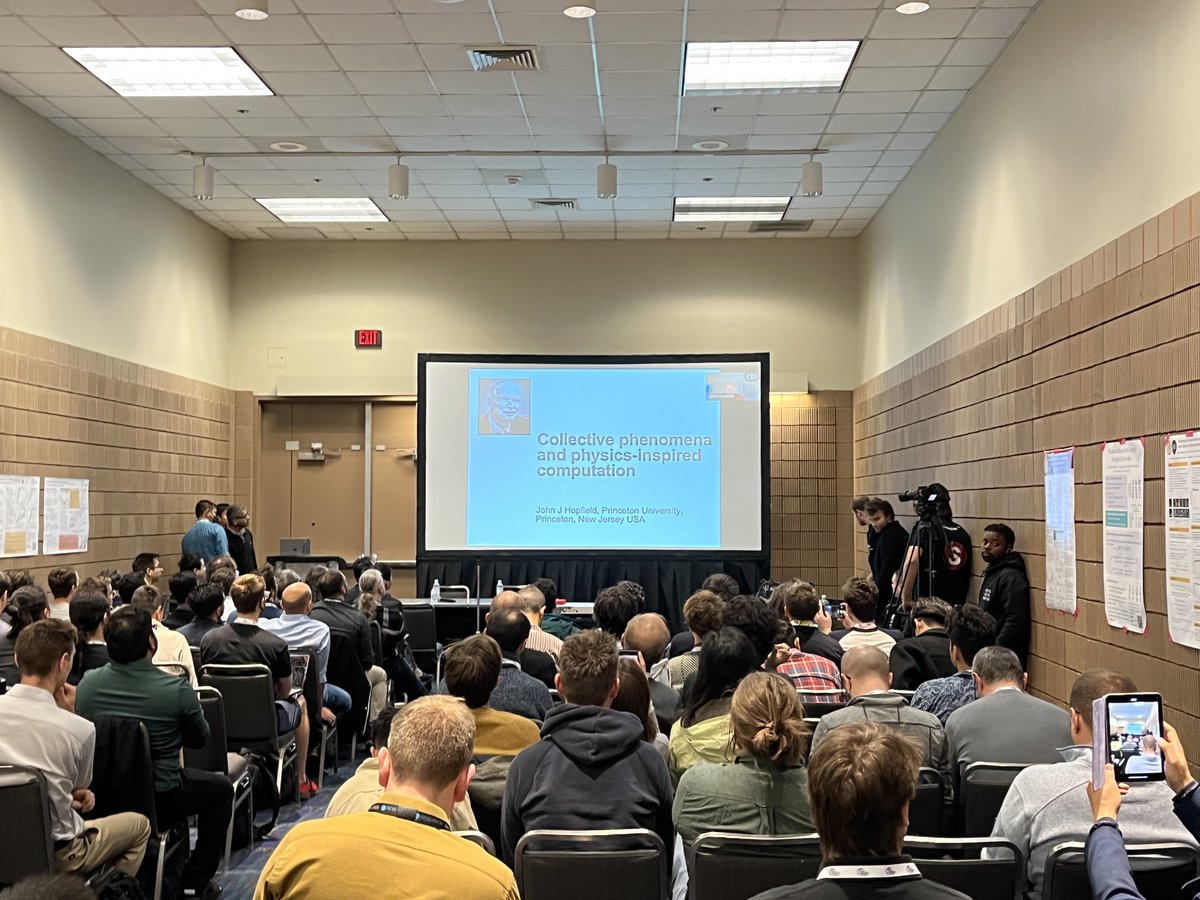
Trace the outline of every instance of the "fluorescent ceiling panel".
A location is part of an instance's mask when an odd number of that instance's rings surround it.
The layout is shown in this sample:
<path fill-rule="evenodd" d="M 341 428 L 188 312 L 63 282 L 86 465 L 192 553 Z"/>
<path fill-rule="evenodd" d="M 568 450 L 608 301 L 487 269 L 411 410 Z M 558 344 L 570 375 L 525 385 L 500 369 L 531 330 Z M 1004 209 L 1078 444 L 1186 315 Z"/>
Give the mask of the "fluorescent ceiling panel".
<path fill-rule="evenodd" d="M 675 198 L 673 222 L 754 221 L 781 221 L 792 198 L 785 197 L 709 197 Z"/>
<path fill-rule="evenodd" d="M 116 48 L 102 47 L 98 48 L 62 48 L 67 53 L 120 95 L 126 97 L 220 97 L 272 95 L 272 91 L 231 47 L 150 47 Z"/>
<path fill-rule="evenodd" d="M 684 94 L 700 96 L 762 92 L 774 93 L 790 91 L 832 92 L 840 90 L 861 42 L 855 40 L 831 41 L 775 41 L 695 42 L 687 44 L 684 75 Z"/>
<path fill-rule="evenodd" d="M 389 218 L 368 198 L 267 198 L 255 200 L 284 223 L 325 222 L 387 222 Z"/>

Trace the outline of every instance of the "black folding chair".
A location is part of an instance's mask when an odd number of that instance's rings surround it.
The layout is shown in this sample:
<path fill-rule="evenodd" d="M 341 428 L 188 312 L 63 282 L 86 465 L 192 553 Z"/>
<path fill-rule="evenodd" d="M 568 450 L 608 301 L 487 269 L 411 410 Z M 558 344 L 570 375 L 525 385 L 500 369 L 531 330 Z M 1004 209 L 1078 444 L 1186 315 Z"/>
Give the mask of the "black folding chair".
<path fill-rule="evenodd" d="M 473 843 L 477 844 L 492 856 L 496 857 L 496 852 L 494 843 L 490 837 L 482 832 L 477 830 L 465 830 L 461 831 L 455 831 L 454 833 Z"/>
<path fill-rule="evenodd" d="M 935 769 L 922 767 L 915 795 L 909 806 L 909 835 L 938 836 L 943 835 L 945 819 L 947 814 L 946 787 L 941 773 Z"/>
<path fill-rule="evenodd" d="M 11 885 L 30 875 L 41 874 L 53 874 L 56 870 L 56 864 L 48 788 L 44 775 L 38 770 L 3 764 L 0 768 L 0 806 L 5 824 L 4 840 L 0 840 L 0 887 Z"/>
<path fill-rule="evenodd" d="M 823 702 L 807 703 L 802 703 L 806 719 L 819 719 L 825 715 L 843 709 L 847 704 L 843 702 Z"/>
<path fill-rule="evenodd" d="M 524 834 L 515 847 L 514 871 L 521 900 L 560 900 L 566 890 L 574 900 L 611 900 L 617 884 L 622 900 L 667 900 L 670 893 L 670 857 L 661 839 L 655 832 L 645 829 L 611 829 L 594 831 L 534 830 Z"/>
<path fill-rule="evenodd" d="M 403 609 L 409 647 L 418 666 L 427 674 L 436 671 L 439 652 L 439 646 L 437 641 L 436 612 L 433 606 L 426 604 L 405 605 Z"/>
<path fill-rule="evenodd" d="M 980 761 L 968 765 L 961 773 L 958 796 L 960 822 L 962 834 L 968 837 L 986 837 L 992 833 L 996 818 L 1007 794 L 1009 788 L 1019 772 L 1030 764 L 1024 763 L 1004 763 Z"/>
<path fill-rule="evenodd" d="M 319 679 L 318 651 L 312 648 L 304 647 L 291 651 L 291 657 L 308 657 L 305 681 L 302 686 L 306 709 L 310 724 L 310 756 L 314 748 L 317 752 L 319 760 L 318 777 L 318 788 L 323 787 L 323 781 L 327 748 L 332 742 L 334 759 L 334 773 L 339 769 L 337 724 L 327 725 L 322 718 L 323 694 Z"/>
<path fill-rule="evenodd" d="M 184 767 L 225 775 L 232 784 L 234 793 L 233 810 L 227 831 L 224 859 L 224 871 L 229 870 L 234 825 L 240 806 L 249 802 L 250 839 L 249 850 L 253 850 L 254 830 L 254 814 L 251 775 L 247 760 L 241 754 L 228 752 L 223 696 L 216 688 L 202 685 L 196 689 L 201 708 L 209 727 L 209 737 L 204 747 L 197 749 L 184 748 Z"/>
<path fill-rule="evenodd" d="M 1193 845 L 1177 842 L 1126 845 L 1133 880 L 1144 898 L 1171 898 L 1179 896 L 1181 887 L 1200 874 L 1200 851 Z M 1072 900 L 1077 897 L 1089 897 L 1093 895 L 1084 857 L 1084 844 L 1080 842 L 1067 842 L 1056 846 L 1048 856 L 1045 864 L 1042 888 L 1042 900 Z"/>
<path fill-rule="evenodd" d="M 154 663 L 155 667 L 170 675 L 187 679 L 188 677 L 188 670 L 182 663 L 174 662 L 160 662 Z"/>
<path fill-rule="evenodd" d="M 707 832 L 698 836 L 688 851 L 687 859 L 689 872 L 688 891 L 689 900 L 745 900 L 769 889 L 801 882 L 816 876 L 820 869 L 822 856 L 818 836 L 814 834 L 794 835 L 752 835 L 717 832 Z"/>
<path fill-rule="evenodd" d="M 974 900 L 1020 900 L 1025 878 L 1025 861 L 1020 851 L 1009 841 L 988 837 L 968 838 L 905 837 L 902 851 L 915 858 L 917 866 L 925 878 L 962 892 Z M 984 849 L 1008 851 L 999 858 L 983 858 Z"/>

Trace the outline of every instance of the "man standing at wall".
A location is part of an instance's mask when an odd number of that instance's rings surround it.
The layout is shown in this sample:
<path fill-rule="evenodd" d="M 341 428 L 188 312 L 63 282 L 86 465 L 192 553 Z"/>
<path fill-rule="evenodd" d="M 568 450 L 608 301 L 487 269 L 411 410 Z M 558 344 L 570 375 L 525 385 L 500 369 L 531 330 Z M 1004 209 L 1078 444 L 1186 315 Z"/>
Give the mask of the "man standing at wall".
<path fill-rule="evenodd" d="M 217 507 L 212 501 L 205 499 L 197 502 L 195 509 L 196 521 L 182 539 L 181 550 L 183 555 L 193 554 L 202 558 L 206 564 L 211 563 L 216 557 L 228 555 L 229 551 L 225 529 L 217 523 Z"/>
<path fill-rule="evenodd" d="M 258 568 L 253 535 L 249 528 L 250 517 L 244 506 L 234 504 L 230 506 L 226 513 L 227 524 L 225 530 L 228 549 L 239 573 L 245 574 L 255 572 Z"/>
<path fill-rule="evenodd" d="M 986 526 L 982 542 L 982 558 L 988 564 L 983 575 L 978 604 L 996 620 L 996 645 L 1013 650 L 1024 668 L 1027 664 L 1031 628 L 1030 613 L 1030 587 L 1024 559 L 1015 549 L 1015 533 L 1004 523 L 994 523 Z"/>

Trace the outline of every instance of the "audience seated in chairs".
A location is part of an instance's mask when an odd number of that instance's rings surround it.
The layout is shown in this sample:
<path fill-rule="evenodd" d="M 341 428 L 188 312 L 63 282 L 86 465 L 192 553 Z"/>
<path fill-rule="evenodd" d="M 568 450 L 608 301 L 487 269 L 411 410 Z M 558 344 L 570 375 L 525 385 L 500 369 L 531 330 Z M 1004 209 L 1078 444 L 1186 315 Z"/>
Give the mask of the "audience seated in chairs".
<path fill-rule="evenodd" d="M 815 830 L 808 790 L 808 773 L 804 763 L 809 737 L 803 718 L 803 709 L 795 690 L 783 679 L 766 672 L 753 672 L 743 679 L 731 697 L 730 724 L 737 761 L 730 764 L 698 763 L 681 776 L 674 802 L 673 815 L 676 828 L 686 847 L 701 833 L 715 831 L 765 835 L 810 833 Z"/>
<path fill-rule="evenodd" d="M 86 579 L 72 597 L 69 610 L 71 621 L 77 632 L 77 647 L 72 669 L 67 682 L 76 686 L 86 672 L 101 667 L 110 661 L 104 634 L 104 625 L 111 608 L 111 599 L 96 579 Z"/>
<path fill-rule="evenodd" d="M 186 638 L 167 628 L 162 622 L 164 616 L 166 597 L 157 587 L 142 584 L 132 595 L 131 603 L 136 608 L 141 609 L 150 615 L 157 646 L 153 660 L 155 664 L 171 663 L 183 666 L 186 671 L 189 684 L 193 687 L 198 683 L 189 644 Z"/>
<path fill-rule="evenodd" d="M 770 606 L 780 620 L 792 626 L 797 649 L 807 654 L 823 657 L 838 666 L 844 653 L 841 644 L 820 628 L 819 621 L 824 615 L 817 589 L 809 582 L 798 579 L 780 584 L 771 594 Z"/>
<path fill-rule="evenodd" d="M 178 631 L 194 620 L 195 614 L 188 602 L 191 592 L 195 590 L 199 582 L 195 574 L 190 571 L 180 571 L 169 577 L 167 584 L 170 597 L 169 607 L 163 619 L 163 624 L 174 631 Z"/>
<path fill-rule="evenodd" d="M 473 773 L 474 718 L 457 698 L 430 695 L 408 704 L 396 713 L 386 747 L 379 749 L 380 780 L 385 788 L 380 800 L 366 811 L 301 823 L 293 828 L 280 843 L 262 871 L 254 895 L 255 900 L 321 900 L 332 897 L 367 897 L 387 893 L 388 879 L 403 879 L 412 894 L 454 896 L 476 900 L 519 900 L 513 873 L 479 846 L 449 832 L 453 805 L 464 798 Z"/>
<path fill-rule="evenodd" d="M 90 790 L 96 737 L 94 724 L 75 713 L 76 690 L 67 683 L 75 652 L 76 631 L 69 623 L 46 619 L 22 629 L 16 647 L 22 679 L 0 698 L 0 765 L 24 766 L 42 772 L 47 782 L 58 871 L 87 874 L 109 863 L 135 876 L 145 853 L 151 829 L 145 816 L 128 812 L 84 822 L 79 812 L 90 812 L 96 801 Z M 21 823 L 6 819 L 5 828 L 19 828 Z"/>
<path fill-rule="evenodd" d="M 491 694 L 488 704 L 492 709 L 509 712 L 541 723 L 553 704 L 547 685 L 523 671 L 519 659 L 526 646 L 531 627 L 528 619 L 520 609 L 504 609 L 489 614 L 485 633 L 496 641 L 502 653 L 502 667 L 498 684 Z"/>
<path fill-rule="evenodd" d="M 618 677 L 620 687 L 610 707 L 614 710 L 631 713 L 637 717 L 643 728 L 643 740 L 653 745 L 666 760 L 668 750 L 668 740 L 666 735 L 660 732 L 652 704 L 649 688 L 649 682 L 640 659 L 624 656 L 620 656 L 619 661 Z"/>
<path fill-rule="evenodd" d="M 185 896 L 212 896 L 216 890 L 210 883 L 222 858 L 225 834 L 232 814 L 233 787 L 224 775 L 184 768 L 180 764 L 180 747 L 203 748 L 210 732 L 194 690 L 183 679 L 156 669 L 152 661 L 157 644 L 148 612 L 131 605 L 112 612 L 105 630 L 111 663 L 86 674 L 77 690 L 77 712 L 94 722 L 110 715 L 140 720 L 148 730 L 154 771 L 155 807 L 160 828 L 169 828 L 191 816 L 197 816 L 197 839 L 182 876 Z"/>
<path fill-rule="evenodd" d="M 214 563 L 208 568 L 208 584 L 217 586 L 222 591 L 223 599 L 223 607 L 219 619 L 224 620 L 231 614 L 236 616 L 236 611 L 231 596 L 232 586 L 237 577 L 237 571 L 230 565 L 218 565 Z"/>
<path fill-rule="evenodd" d="M 397 712 L 396 708 L 387 708 L 371 724 L 368 748 L 369 755 L 350 778 L 339 787 L 331 799 L 325 813 L 325 818 L 366 811 L 385 793 L 380 780 L 380 750 L 386 749 L 393 720 Z M 472 809 L 469 795 L 455 802 L 450 812 L 450 825 L 454 831 L 476 830 L 478 826 Z"/>
<path fill-rule="evenodd" d="M 500 648 L 493 638 L 485 634 L 471 636 L 451 645 L 442 656 L 443 682 L 448 693 L 464 700 L 475 722 L 475 757 L 513 757 L 539 740 L 540 734 L 538 725 L 527 718 L 491 708 L 489 701 L 501 678 L 502 658 Z"/>
<path fill-rule="evenodd" d="M 327 671 L 330 649 L 330 627 L 310 616 L 313 606 L 311 593 L 307 585 L 297 583 L 285 588 L 281 597 L 283 613 L 278 619 L 260 620 L 260 627 L 284 640 L 290 652 L 310 648 L 317 653 L 318 683 L 322 691 L 322 717 L 326 724 L 331 724 L 350 711 L 352 704 L 350 696 L 345 690 L 327 681 Z"/>
<path fill-rule="evenodd" d="M 526 644 L 528 649 L 548 654 L 556 660 L 561 650 L 562 639 L 541 629 L 540 626 L 546 614 L 547 600 L 545 593 L 535 584 L 524 586 L 518 593 L 522 611 L 531 624 L 530 634 Z M 554 600 L 548 601 L 553 604 Z"/>
<path fill-rule="evenodd" d="M 593 604 L 593 618 L 600 629 L 618 638 L 624 631 L 629 621 L 642 611 L 644 593 L 639 597 L 640 586 L 636 586 L 638 591 L 631 590 L 627 587 L 633 582 L 624 582 L 620 584 L 603 588 L 598 593 Z"/>
<path fill-rule="evenodd" d="M 808 778 L 814 819 L 823 854 L 823 866 L 818 877 L 795 885 L 777 888 L 758 895 L 754 900 L 857 900 L 869 898 L 904 898 L 910 900 L 965 900 L 965 895 L 922 877 L 918 865 L 901 853 L 908 822 L 908 805 L 916 790 L 923 751 L 916 743 L 894 730 L 872 722 L 860 721 L 837 729 L 810 755 Z"/>
<path fill-rule="evenodd" d="M 21 631 L 36 621 L 51 618 L 45 591 L 33 585 L 24 585 L 13 590 L 5 609 L 11 626 L 8 632 L 0 641 L 0 676 L 10 686 L 20 683 L 20 674 L 15 657 L 15 645 Z"/>
<path fill-rule="evenodd" d="M 554 688 L 556 675 L 558 671 L 556 659 L 548 653 L 532 649 L 527 646 L 519 655 L 519 661 L 524 672 L 538 679 L 549 689 Z M 513 610 L 524 611 L 523 603 L 518 593 L 510 590 L 504 590 L 492 600 L 486 619 L 505 610 Z"/>
<path fill-rule="evenodd" d="M 788 678 L 806 703 L 810 698 L 815 702 L 837 702 L 841 696 L 828 694 L 829 691 L 841 691 L 843 687 L 841 671 L 828 657 L 803 650 L 800 637 L 790 622 L 780 621 L 780 629 L 786 631 L 791 629 L 791 641 L 776 645 L 774 653 L 767 661 L 766 667 Z"/>
<path fill-rule="evenodd" d="M 851 577 L 841 588 L 841 608 L 844 622 L 848 627 L 830 634 L 841 644 L 844 651 L 863 645 L 875 646 L 886 654 L 903 638 L 901 632 L 881 627 L 875 622 L 878 601 L 878 589 L 870 578 Z"/>
<path fill-rule="evenodd" d="M 729 739 L 729 713 L 732 694 L 739 682 L 749 673 L 760 669 L 763 658 L 743 632 L 737 628 L 725 627 L 705 638 L 700 651 L 699 667 L 682 716 L 674 725 L 670 736 L 668 762 L 671 777 L 675 784 L 686 770 L 700 761 L 721 763 L 734 761 Z"/>
<path fill-rule="evenodd" d="M 356 648 L 358 656 L 371 687 L 368 715 L 368 721 L 373 720 L 387 703 L 388 684 L 386 672 L 375 658 L 368 619 L 360 610 L 345 603 L 346 586 L 345 577 L 337 569 L 328 569 L 318 577 L 315 597 L 320 595 L 310 614 L 311 618 L 327 625 L 332 633 L 339 633 L 349 638 Z"/>
<path fill-rule="evenodd" d="M 0 570 L 0 640 L 7 635 L 11 627 L 9 623 L 4 616 L 4 612 L 10 599 L 10 595 L 13 589 L 8 573 Z"/>
<path fill-rule="evenodd" d="M 221 616 L 224 607 L 225 599 L 222 587 L 216 584 L 204 584 L 194 589 L 188 596 L 188 604 L 194 615 L 193 620 L 179 629 L 178 634 L 184 638 L 191 647 L 199 647 L 205 635 L 221 627 Z"/>
<path fill-rule="evenodd" d="M 518 755 L 510 767 L 504 796 L 501 831 L 502 858 L 511 863 L 518 840 L 528 831 L 539 829 L 581 829 L 648 828 L 656 832 L 668 848 L 674 844 L 674 831 L 671 819 L 672 792 L 667 769 L 661 755 L 644 739 L 644 726 L 635 716 L 609 708 L 619 689 L 617 647 L 612 635 L 598 629 L 570 636 L 562 647 L 558 688 L 567 703 L 551 710 L 542 729 L 542 739 Z"/>
<path fill-rule="evenodd" d="M 628 651 L 636 651 L 641 654 L 641 660 L 648 679 L 649 694 L 660 732 L 666 735 L 679 715 L 681 700 L 677 690 L 672 687 L 667 672 L 670 661 L 664 655 L 670 639 L 670 631 L 665 619 L 658 613 L 642 613 L 630 620 L 621 639 L 622 649 Z"/>
<path fill-rule="evenodd" d="M 971 668 L 974 658 L 979 651 L 994 644 L 995 623 L 993 618 L 979 607 L 972 604 L 966 604 L 953 610 L 949 627 L 950 655 L 957 672 L 946 677 L 926 682 L 916 689 L 910 704 L 915 708 L 932 713 L 945 725 L 951 713 L 975 700 L 976 694 Z"/>
<path fill-rule="evenodd" d="M 69 621 L 69 608 L 70 600 L 78 585 L 79 578 L 74 569 L 65 567 L 57 567 L 50 570 L 47 576 L 47 584 L 51 593 L 50 610 L 51 617 L 64 621 Z"/>
<path fill-rule="evenodd" d="M 1067 761 L 1027 767 L 1015 777 L 995 822 L 993 836 L 1009 840 L 1019 848 L 1028 864 L 1026 898 L 1039 900 L 1047 855 L 1060 843 L 1085 840 L 1093 821 L 1085 785 L 1090 779 L 1092 760 L 1092 705 L 1096 699 L 1110 693 L 1134 693 L 1137 689 L 1131 680 L 1120 673 L 1095 668 L 1079 676 L 1071 689 L 1069 715 L 1071 746 L 1062 756 Z M 1124 838 L 1135 843 L 1176 842 L 1197 843 L 1188 830 L 1171 813 L 1172 789 L 1164 782 L 1138 784 L 1122 801 Z M 1014 657 L 1010 650 L 998 648 Z"/>
<path fill-rule="evenodd" d="M 261 664 L 267 666 L 274 680 L 277 729 L 280 735 L 295 731 L 299 760 L 307 761 L 310 733 L 309 719 L 305 711 L 303 697 L 292 698 L 292 664 L 287 644 L 284 640 L 261 627 L 259 618 L 264 599 L 265 585 L 257 574 L 242 575 L 233 584 L 232 595 L 239 615 L 233 624 L 221 626 L 205 635 L 200 646 L 201 666 L 211 664 L 235 665 L 244 664 Z M 302 764 L 299 789 L 302 798 L 310 797 L 317 792 L 317 784 L 306 777 Z"/>
<path fill-rule="evenodd" d="M 683 606 L 684 621 L 692 638 L 692 648 L 670 658 L 666 666 L 665 679 L 673 690 L 680 691 L 687 679 L 695 674 L 699 665 L 699 656 L 704 639 L 721 628 L 726 604 L 714 593 L 702 590 L 691 595 Z"/>
<path fill-rule="evenodd" d="M 890 662 L 894 689 L 915 691 L 924 682 L 953 675 L 957 671 L 951 655 L 948 627 L 952 614 L 952 606 L 936 597 L 917 600 L 911 617 L 916 635 L 901 640 L 891 649 Z"/>
<path fill-rule="evenodd" d="M 728 603 L 740 592 L 740 587 L 736 579 L 724 573 L 715 573 L 706 577 L 698 590 L 714 593 L 724 604 Z M 672 659 L 694 648 L 694 636 L 689 629 L 672 636 L 667 652 L 667 656 Z"/>

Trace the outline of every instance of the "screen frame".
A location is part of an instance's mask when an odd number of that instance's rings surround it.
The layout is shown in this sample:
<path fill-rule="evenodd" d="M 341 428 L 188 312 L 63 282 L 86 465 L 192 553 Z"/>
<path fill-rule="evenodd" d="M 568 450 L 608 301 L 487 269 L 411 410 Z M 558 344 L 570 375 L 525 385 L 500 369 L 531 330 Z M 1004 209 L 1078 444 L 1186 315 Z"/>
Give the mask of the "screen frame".
<path fill-rule="evenodd" d="M 771 548 L 770 353 L 760 352 L 716 354 L 644 354 L 596 355 L 418 353 L 417 360 L 417 560 L 540 559 L 568 559 L 584 557 L 591 559 L 687 560 L 696 559 L 758 560 L 769 557 Z M 440 363 L 529 366 L 548 365 L 586 366 L 593 365 L 629 365 L 721 363 L 757 363 L 760 368 L 761 395 L 760 400 L 760 487 L 761 513 L 759 550 L 723 550 L 718 547 L 685 550 L 639 549 L 571 549 L 551 548 L 429 550 L 426 545 L 426 398 L 428 365 Z"/>
<path fill-rule="evenodd" d="M 1157 714 L 1160 736 L 1164 731 L 1163 704 L 1161 694 L 1150 692 L 1110 694 L 1104 695 L 1103 741 L 1106 751 L 1105 758 L 1107 762 L 1111 762 L 1111 752 L 1108 747 L 1110 726 L 1110 710 L 1112 706 L 1131 703 L 1155 703 L 1157 707 Z M 1165 760 L 1160 749 L 1160 773 L 1124 773 L 1120 779 L 1128 783 L 1140 783 L 1166 781 Z"/>

